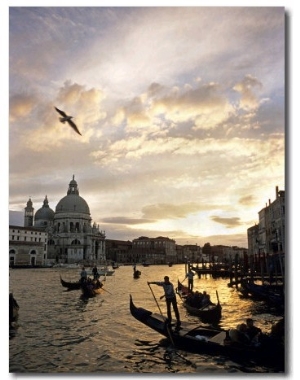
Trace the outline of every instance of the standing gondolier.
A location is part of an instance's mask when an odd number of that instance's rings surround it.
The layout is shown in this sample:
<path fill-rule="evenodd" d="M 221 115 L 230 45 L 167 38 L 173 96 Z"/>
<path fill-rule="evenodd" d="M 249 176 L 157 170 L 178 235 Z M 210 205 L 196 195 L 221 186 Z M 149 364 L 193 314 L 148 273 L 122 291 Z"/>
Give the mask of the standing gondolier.
<path fill-rule="evenodd" d="M 163 287 L 165 294 L 159 298 L 161 299 L 165 296 L 167 309 L 168 324 L 171 325 L 172 318 L 171 309 L 172 304 L 175 315 L 177 323 L 176 322 L 176 326 L 177 330 L 179 328 L 181 324 L 180 317 L 177 304 L 176 295 L 175 293 L 173 284 L 169 281 L 169 277 L 165 275 L 164 280 L 164 282 L 148 282 L 148 285 L 153 284 Z"/>
<path fill-rule="evenodd" d="M 191 293 L 193 290 L 193 278 L 195 275 L 195 274 L 191 269 L 190 267 L 187 273 L 186 272 L 186 277 L 184 278 L 188 278 L 188 289 Z"/>

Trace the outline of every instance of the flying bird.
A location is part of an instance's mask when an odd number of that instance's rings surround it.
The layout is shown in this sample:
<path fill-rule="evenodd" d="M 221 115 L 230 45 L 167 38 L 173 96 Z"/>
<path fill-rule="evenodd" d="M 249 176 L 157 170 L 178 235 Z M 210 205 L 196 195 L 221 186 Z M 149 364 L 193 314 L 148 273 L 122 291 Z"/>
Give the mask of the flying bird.
<path fill-rule="evenodd" d="M 81 134 L 78 129 L 75 123 L 71 120 L 74 117 L 72 116 L 68 116 L 65 112 L 58 109 L 59 108 L 54 107 L 57 112 L 63 117 L 59 118 L 59 120 L 63 123 L 67 122 L 74 130 L 76 132 L 80 135 L 82 135 Z"/>

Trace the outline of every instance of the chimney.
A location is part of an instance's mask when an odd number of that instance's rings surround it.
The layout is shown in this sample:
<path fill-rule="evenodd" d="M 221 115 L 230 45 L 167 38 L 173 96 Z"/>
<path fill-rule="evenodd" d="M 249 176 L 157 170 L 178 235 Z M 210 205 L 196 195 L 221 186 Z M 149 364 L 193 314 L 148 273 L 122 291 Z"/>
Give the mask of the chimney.
<path fill-rule="evenodd" d="M 278 186 L 276 186 L 276 200 L 278 197 Z"/>

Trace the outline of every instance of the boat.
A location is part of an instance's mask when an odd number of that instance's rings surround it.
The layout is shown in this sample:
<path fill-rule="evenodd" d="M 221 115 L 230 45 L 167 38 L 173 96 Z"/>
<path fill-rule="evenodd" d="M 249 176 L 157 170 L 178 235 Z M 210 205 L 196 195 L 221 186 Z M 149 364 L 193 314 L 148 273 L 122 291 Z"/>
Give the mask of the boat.
<path fill-rule="evenodd" d="M 182 301 L 183 306 L 185 307 L 189 314 L 199 317 L 203 323 L 209 323 L 214 324 L 220 321 L 222 314 L 222 308 L 219 299 L 217 290 L 216 292 L 217 298 L 217 304 L 211 302 L 203 307 L 199 307 L 192 303 L 192 300 L 195 299 L 195 292 L 189 292 L 188 287 L 184 286 L 178 279 L 178 286 L 176 290 L 179 296 Z"/>
<path fill-rule="evenodd" d="M 265 337 L 260 346 L 252 346 L 239 343 L 230 340 L 229 335 L 229 330 L 220 329 L 183 321 L 181 323 L 180 329 L 174 329 L 167 324 L 167 318 L 160 314 L 154 313 L 141 307 L 137 307 L 134 303 L 130 293 L 130 313 L 134 318 L 156 332 L 168 339 L 174 348 L 178 348 L 189 352 L 193 352 L 210 355 L 222 355 L 229 357 L 233 360 L 254 360 L 265 365 L 270 364 L 278 366 L 284 371 L 284 345 L 278 337 L 270 335 Z"/>
<path fill-rule="evenodd" d="M 138 278 L 140 277 L 141 273 L 142 272 L 138 270 L 134 270 L 133 274 L 133 278 L 137 279 Z"/>
<path fill-rule="evenodd" d="M 145 267 L 149 267 L 151 265 L 149 263 L 145 262 L 144 262 L 141 264 Z"/>
<path fill-rule="evenodd" d="M 248 297 L 250 296 L 254 299 L 262 300 L 269 304 L 269 305 L 274 306 L 278 308 L 283 308 L 285 303 L 284 288 L 282 284 L 282 286 L 259 284 L 257 284 L 252 281 L 243 280 L 240 285 L 239 291 L 243 296 Z"/>
<path fill-rule="evenodd" d="M 14 299 L 13 293 L 9 293 L 9 324 L 10 326 L 15 322 L 17 321 L 19 314 L 19 307 L 18 303 L 15 298 Z"/>
<path fill-rule="evenodd" d="M 118 269 L 119 267 L 118 263 L 113 262 L 112 265 L 112 269 Z"/>
<path fill-rule="evenodd" d="M 99 281 L 92 280 L 90 279 L 82 284 L 81 287 L 82 293 L 82 297 L 87 298 L 95 297 L 97 294 L 101 294 L 103 291 L 102 286 L 103 288 L 103 284 Z"/>
<path fill-rule="evenodd" d="M 76 290 L 81 288 L 81 284 L 80 280 L 72 282 L 68 282 L 62 279 L 61 275 L 60 278 L 60 280 L 63 287 L 67 288 L 69 290 Z"/>

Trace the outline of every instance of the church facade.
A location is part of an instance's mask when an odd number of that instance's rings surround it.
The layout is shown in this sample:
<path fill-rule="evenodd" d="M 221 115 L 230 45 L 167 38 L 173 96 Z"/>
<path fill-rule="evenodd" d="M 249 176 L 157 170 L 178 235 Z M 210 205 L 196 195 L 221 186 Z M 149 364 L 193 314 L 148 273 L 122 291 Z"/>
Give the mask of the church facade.
<path fill-rule="evenodd" d="M 105 232 L 99 229 L 99 225 L 93 224 L 88 204 L 79 194 L 78 185 L 73 175 L 68 187 L 67 194 L 58 203 L 54 212 L 49 206 L 48 200 L 46 196 L 42 206 L 34 215 L 34 210 L 31 198 L 27 203 L 24 216 L 24 227 L 32 227 L 40 229 L 46 232 L 48 236 L 47 245 L 47 263 L 66 263 L 70 264 L 80 262 L 88 264 L 97 263 L 103 263 L 106 261 L 105 252 Z"/>

